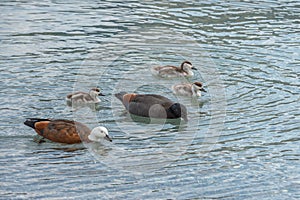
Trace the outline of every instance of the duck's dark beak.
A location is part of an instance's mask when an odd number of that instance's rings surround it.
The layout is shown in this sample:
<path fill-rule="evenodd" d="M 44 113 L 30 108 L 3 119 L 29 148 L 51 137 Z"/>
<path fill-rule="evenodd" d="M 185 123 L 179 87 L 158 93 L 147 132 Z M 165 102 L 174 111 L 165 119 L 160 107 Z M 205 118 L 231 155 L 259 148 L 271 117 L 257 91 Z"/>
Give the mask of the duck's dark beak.
<path fill-rule="evenodd" d="M 112 142 L 112 140 L 107 134 L 104 138 L 104 139 L 109 141 Z"/>
<path fill-rule="evenodd" d="M 201 88 L 200 91 L 207 92 L 204 88 Z"/>
<path fill-rule="evenodd" d="M 190 69 L 197 70 L 197 68 L 193 67 Z"/>
<path fill-rule="evenodd" d="M 106 96 L 102 93 L 99 93 L 98 96 Z"/>

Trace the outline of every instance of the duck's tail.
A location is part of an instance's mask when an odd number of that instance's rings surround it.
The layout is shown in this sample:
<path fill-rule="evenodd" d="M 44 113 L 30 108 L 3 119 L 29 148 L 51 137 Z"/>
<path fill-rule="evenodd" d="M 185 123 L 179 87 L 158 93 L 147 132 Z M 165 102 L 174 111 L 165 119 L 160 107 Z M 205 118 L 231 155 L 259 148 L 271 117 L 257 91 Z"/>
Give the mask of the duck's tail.
<path fill-rule="evenodd" d="M 123 97 L 126 93 L 127 95 L 127 92 L 121 92 L 114 94 L 116 98 L 117 97 L 122 103 L 123 101 Z"/>
<path fill-rule="evenodd" d="M 36 127 L 34 126 L 36 122 L 45 121 L 49 121 L 49 119 L 34 118 L 27 118 L 25 122 L 23 123 L 26 125 L 34 129 Z"/>

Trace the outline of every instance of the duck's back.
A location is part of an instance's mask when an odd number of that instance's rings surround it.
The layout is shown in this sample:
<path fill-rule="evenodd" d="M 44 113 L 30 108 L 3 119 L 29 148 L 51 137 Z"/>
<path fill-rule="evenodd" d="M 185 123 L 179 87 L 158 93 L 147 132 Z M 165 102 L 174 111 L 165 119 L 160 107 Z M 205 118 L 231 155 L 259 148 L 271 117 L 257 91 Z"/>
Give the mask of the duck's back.
<path fill-rule="evenodd" d="M 178 94 L 176 95 L 180 95 L 191 96 L 192 94 L 192 88 L 190 84 L 180 84 L 172 86 L 173 93 Z"/>
<path fill-rule="evenodd" d="M 55 142 L 72 144 L 75 143 L 79 143 L 82 141 L 88 141 L 87 137 L 90 133 L 91 132 L 89 128 L 83 124 L 79 122 L 68 120 L 56 119 L 58 120 L 42 120 L 34 122 L 33 127 L 38 134 L 45 138 Z M 27 126 L 26 122 L 25 123 Z"/>
<path fill-rule="evenodd" d="M 136 95 L 136 97 L 130 101 L 129 105 L 128 110 L 131 114 L 133 114 L 141 116 L 148 117 L 165 118 L 166 116 L 166 110 L 174 103 L 169 99 L 160 95 L 150 94 L 146 94 L 144 95 Z"/>
<path fill-rule="evenodd" d="M 141 95 L 136 95 L 135 98 L 132 99 L 131 102 L 140 103 L 146 104 L 152 106 L 150 105 L 159 104 L 165 105 L 168 104 L 173 104 L 173 102 L 169 99 L 163 96 L 154 94 L 139 94 Z"/>
<path fill-rule="evenodd" d="M 158 76 L 165 77 L 175 77 L 180 76 L 181 73 L 179 68 L 174 66 L 166 65 L 168 66 L 158 66 L 153 68 L 152 73 Z"/>

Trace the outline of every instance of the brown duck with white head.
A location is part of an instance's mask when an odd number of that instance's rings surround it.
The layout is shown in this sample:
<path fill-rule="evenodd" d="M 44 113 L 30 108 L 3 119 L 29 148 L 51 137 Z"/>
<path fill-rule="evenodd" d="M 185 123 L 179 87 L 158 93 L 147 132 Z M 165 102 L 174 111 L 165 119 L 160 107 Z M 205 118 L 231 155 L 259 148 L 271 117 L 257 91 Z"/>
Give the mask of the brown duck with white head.
<path fill-rule="evenodd" d="M 56 119 L 45 119 L 33 118 L 29 118 L 23 123 L 26 125 L 34 129 L 37 133 L 39 135 L 45 138 L 54 142 L 72 144 L 84 142 L 100 142 L 103 138 L 111 142 L 112 140 L 110 137 L 106 128 L 102 126 L 96 127 L 92 130 L 91 130 L 85 125 L 81 123 L 72 120 Z"/>

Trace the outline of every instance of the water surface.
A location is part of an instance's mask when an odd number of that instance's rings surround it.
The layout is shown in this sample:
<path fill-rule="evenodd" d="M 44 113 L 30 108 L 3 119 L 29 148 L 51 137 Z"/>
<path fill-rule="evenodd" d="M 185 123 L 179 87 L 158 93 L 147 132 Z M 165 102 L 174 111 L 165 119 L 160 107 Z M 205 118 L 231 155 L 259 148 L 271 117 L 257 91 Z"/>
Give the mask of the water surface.
<path fill-rule="evenodd" d="M 146 1 L 142 3 L 134 0 L 125 3 L 116 1 L 87 2 L 75 1 L 70 2 L 56 1 L 29 2 L 25 1 L 1 1 L 0 40 L 1 99 L 0 108 L 0 171 L 1 178 L 0 199 L 27 199 L 31 198 L 52 199 L 255 199 L 299 199 L 299 135 L 300 125 L 299 98 L 300 90 L 299 31 L 300 5 L 298 1 L 232 1 L 222 2 L 208 1 L 202 2 L 168 1 L 158 2 Z M 40 144 L 34 142 L 35 132 L 22 124 L 26 117 L 62 118 L 79 120 L 91 127 L 105 125 L 113 137 L 113 143 L 65 145 L 48 142 Z M 122 90 L 132 92 L 161 94 L 186 105 L 189 113 L 189 123 L 164 123 L 157 121 L 146 122 L 142 120 L 133 121 L 113 95 Z M 85 91 L 94 86 L 100 87 L 106 95 L 96 109 L 84 108 L 74 112 L 66 107 L 65 95 L 75 90 Z M 184 60 L 190 60 L 198 70 L 191 79 L 161 79 L 150 75 L 149 67 L 156 65 L 178 65 Z M 170 87 L 177 82 L 203 81 L 207 92 L 199 99 L 193 100 L 173 95 Z"/>

